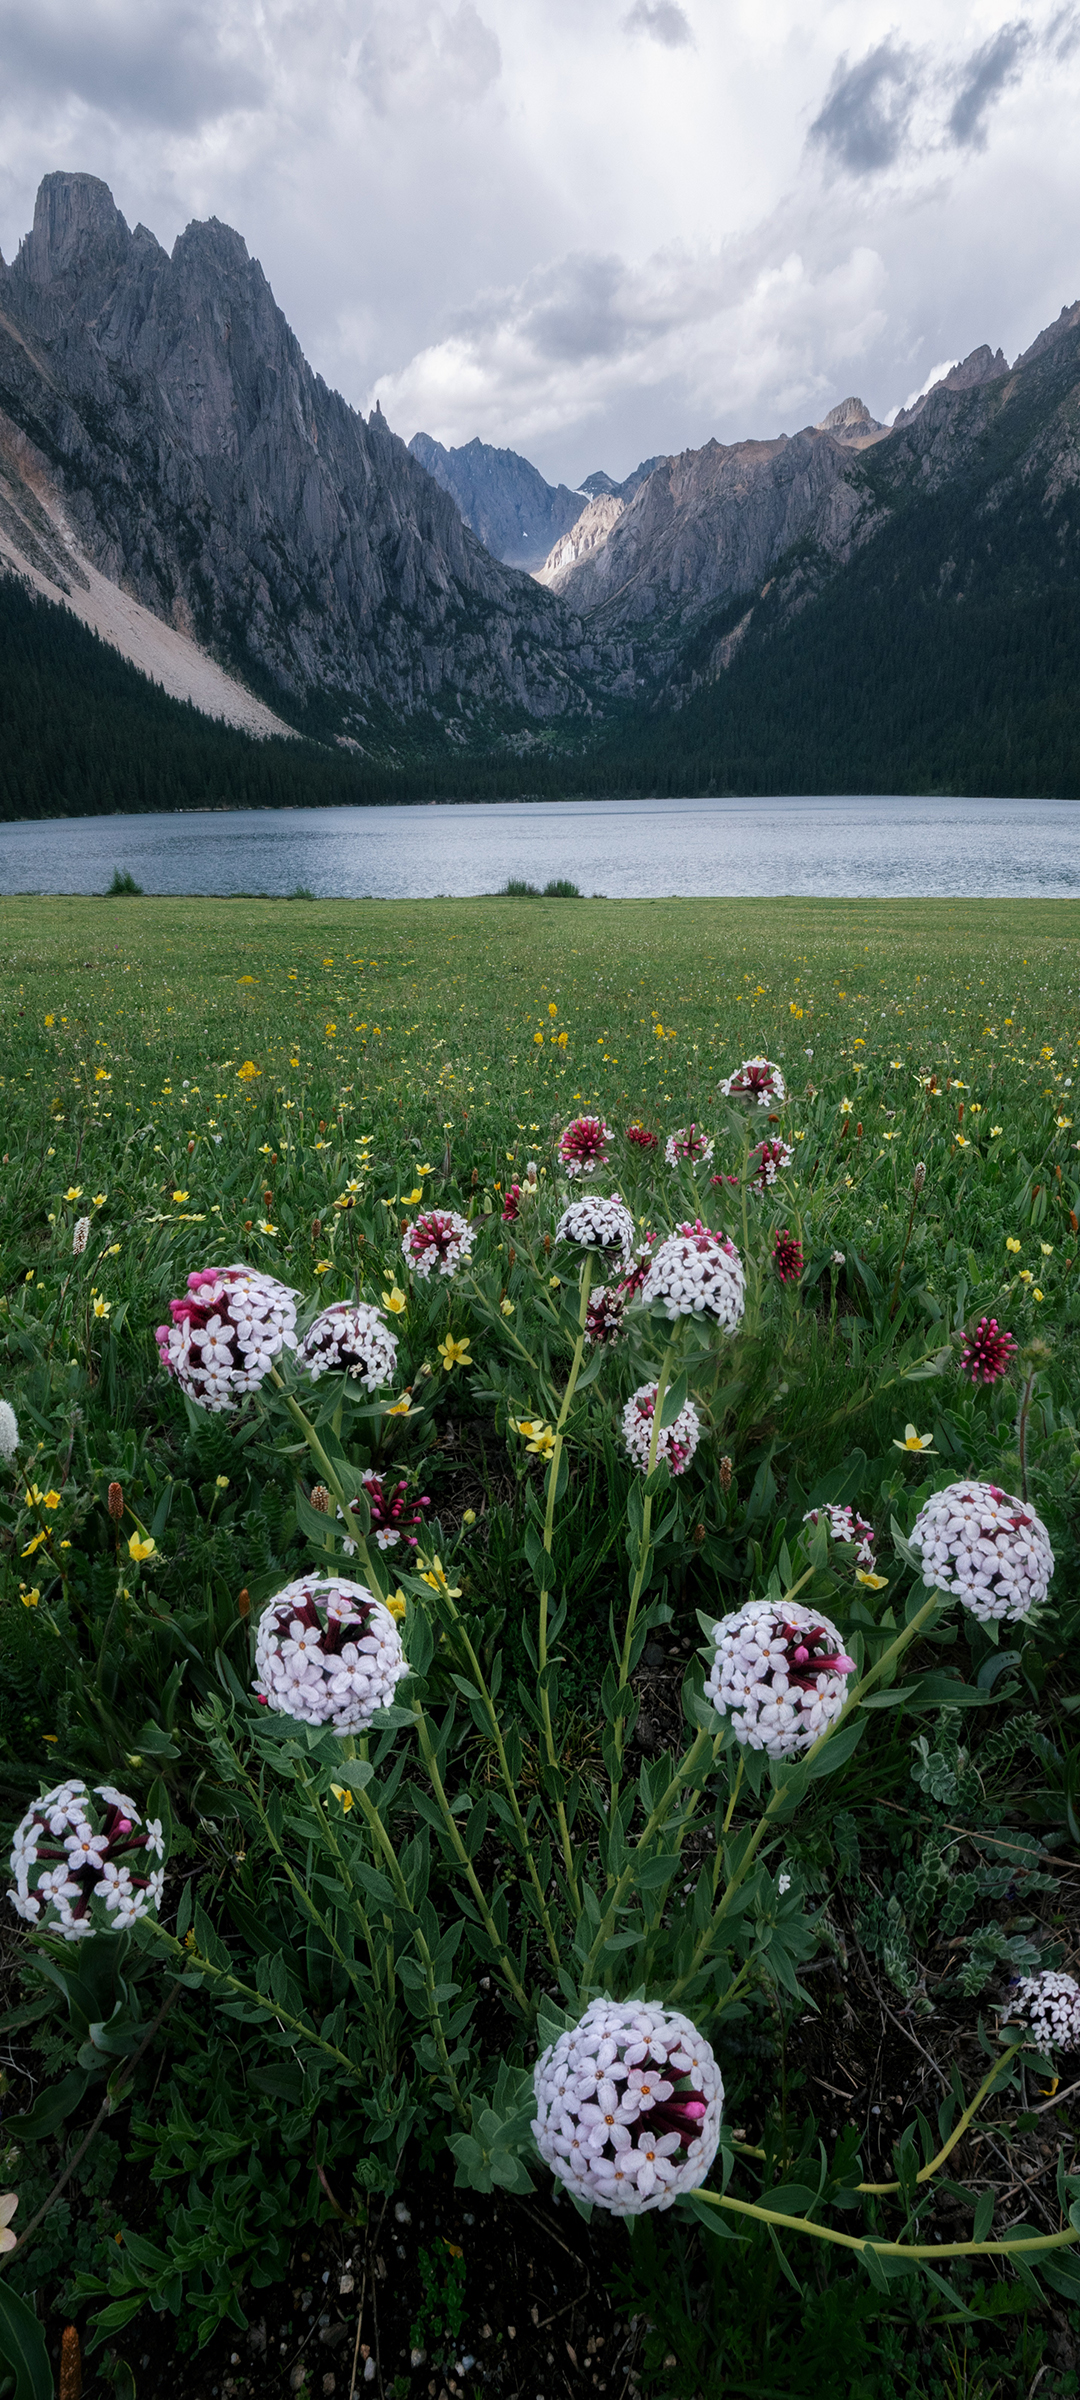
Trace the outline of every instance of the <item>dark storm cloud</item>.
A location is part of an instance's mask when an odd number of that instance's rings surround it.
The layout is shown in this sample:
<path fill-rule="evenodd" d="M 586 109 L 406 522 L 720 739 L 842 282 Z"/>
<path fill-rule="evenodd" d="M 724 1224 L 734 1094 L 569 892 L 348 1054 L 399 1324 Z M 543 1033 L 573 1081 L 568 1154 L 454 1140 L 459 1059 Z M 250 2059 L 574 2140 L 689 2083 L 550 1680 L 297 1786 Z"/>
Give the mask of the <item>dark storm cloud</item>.
<path fill-rule="evenodd" d="M 635 0 L 635 4 L 623 20 L 624 28 L 628 33 L 643 33 L 670 49 L 692 46 L 694 38 L 690 24 L 678 0 Z"/>
<path fill-rule="evenodd" d="M 264 97 L 263 81 L 248 62 L 229 57 L 220 40 L 220 11 L 207 0 L 124 0 L 112 7 L 91 0 L 0 0 L 0 29 L 7 89 L 50 98 L 66 93 L 113 118 L 187 131 L 232 109 L 257 106 Z"/>
<path fill-rule="evenodd" d="M 845 55 L 838 63 L 823 107 L 811 127 L 810 139 L 825 148 L 839 165 L 857 175 L 873 174 L 893 164 L 904 146 L 918 89 L 918 76 L 913 53 L 886 40 L 852 66 Z"/>
<path fill-rule="evenodd" d="M 1028 20 L 1019 20 L 1004 27 L 970 57 L 962 72 L 961 88 L 947 120 L 947 133 L 959 147 L 983 149 L 986 143 L 986 119 L 992 105 L 1006 86 L 1019 79 L 1024 61 L 1032 46 L 1034 33 Z"/>

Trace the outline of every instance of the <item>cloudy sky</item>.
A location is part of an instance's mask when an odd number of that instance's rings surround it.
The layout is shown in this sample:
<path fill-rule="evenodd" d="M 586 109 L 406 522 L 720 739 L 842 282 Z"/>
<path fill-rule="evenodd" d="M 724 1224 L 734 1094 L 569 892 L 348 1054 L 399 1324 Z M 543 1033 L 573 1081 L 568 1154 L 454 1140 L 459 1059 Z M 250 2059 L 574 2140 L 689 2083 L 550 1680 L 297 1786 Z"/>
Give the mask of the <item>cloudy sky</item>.
<path fill-rule="evenodd" d="M 142 219 L 168 244 L 191 217 L 217 215 L 243 232 L 313 363 L 358 406 L 380 404 L 406 439 L 420 426 L 450 444 L 480 437 L 523 450 L 552 478 L 574 482 L 597 465 L 622 476 L 642 457 L 705 441 L 796 430 L 851 391 L 884 417 L 983 340 L 1013 356 L 1080 291 L 1080 5 L 1018 13 L 948 0 L 728 0 L 0 0 L 0 246 L 9 258 L 30 223 L 37 180 L 54 167 L 81 168 L 106 178 L 130 224 Z"/>

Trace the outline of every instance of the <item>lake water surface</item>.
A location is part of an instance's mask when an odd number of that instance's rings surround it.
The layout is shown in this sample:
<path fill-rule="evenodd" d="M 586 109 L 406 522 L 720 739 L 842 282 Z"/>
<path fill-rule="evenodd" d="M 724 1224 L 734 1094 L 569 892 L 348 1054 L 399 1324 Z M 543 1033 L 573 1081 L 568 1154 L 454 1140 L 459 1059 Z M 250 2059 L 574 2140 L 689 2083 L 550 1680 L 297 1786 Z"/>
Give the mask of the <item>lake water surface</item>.
<path fill-rule="evenodd" d="M 116 816 L 0 825 L 0 892 L 94 893 L 105 889 L 116 867 L 129 870 L 149 894 L 288 894 L 305 885 L 319 898 L 465 896 L 497 891 L 511 875 L 539 884 L 566 875 L 589 896 L 1071 897 L 1080 894 L 1080 802 L 844 796 L 698 800 L 555 801 Z"/>

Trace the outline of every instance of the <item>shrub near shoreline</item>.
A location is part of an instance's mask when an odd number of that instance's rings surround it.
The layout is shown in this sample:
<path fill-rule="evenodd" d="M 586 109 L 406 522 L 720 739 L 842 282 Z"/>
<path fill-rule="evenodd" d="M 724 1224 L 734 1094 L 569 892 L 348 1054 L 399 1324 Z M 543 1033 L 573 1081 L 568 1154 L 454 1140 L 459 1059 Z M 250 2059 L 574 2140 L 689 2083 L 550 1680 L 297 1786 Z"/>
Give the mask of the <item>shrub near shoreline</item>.
<path fill-rule="evenodd" d="M 227 2066 L 236 2045 L 285 2113 L 261 2149 L 272 2180 L 303 2125 L 358 2194 L 390 2189 L 407 2142 L 445 2139 L 467 2185 L 526 2193 L 550 2164 L 578 2196 L 690 2212 L 709 2241 L 743 2221 L 886 2291 L 933 2258 L 981 2261 L 1073 2299 L 1073 2186 L 1038 2185 L 1020 2226 L 971 2167 L 969 2220 L 941 2242 L 940 2187 L 988 2099 L 1022 2154 L 1030 2078 L 1062 2069 L 1017 1995 L 1077 1964 L 1059 1905 L 1061 1844 L 1075 1834 L 1067 1721 L 1076 1435 L 1069 1407 L 1075 1190 L 1070 1051 L 1020 1038 L 1011 1004 L 983 1057 L 886 1061 L 868 1035 L 821 1041 L 804 967 L 787 982 L 783 1041 L 706 1065 L 653 1004 L 645 1057 L 624 1002 L 590 1044 L 608 1066 L 599 1135 L 567 1135 L 595 1100 L 583 1029 L 561 995 L 531 1007 L 512 1095 L 548 1103 L 533 1122 L 434 1070 L 441 1112 L 371 1072 L 382 1017 L 330 952 L 320 970 L 347 997 L 352 1090 L 323 1064 L 274 1077 L 260 1044 L 164 1077 L 144 1120 L 114 1029 L 82 1045 L 64 1110 L 51 1100 L 36 1187 L 30 1143 L 4 1161 L 10 1233 L 35 1256 L 6 1285 L 4 1386 L 15 1423 L 4 1479 L 7 1782 L 13 1823 L 60 1783 L 109 1788 L 165 1833 L 162 1911 L 71 1939 L 81 1902 L 43 1853 L 33 1861 L 23 1995 L 56 1994 L 55 2041 L 72 2045 L 48 2134 L 91 2120 L 111 2057 L 155 2085 L 155 2174 L 202 2115 L 242 2142 L 250 2114 Z M 860 1943 L 899 2010 L 934 2025 L 984 2024 L 988 2053 L 936 2128 L 900 2130 L 893 2158 L 841 2136 L 811 2183 L 781 2060 L 843 1958 L 851 1903 Z M 174 2228 L 82 2264 L 68 2296 L 107 2339 L 150 2299 L 210 2334 L 256 2265 L 216 2251 L 210 2180 L 180 2265 Z M 604 2091 L 582 2052 L 553 2130 L 533 2087 L 598 2003 L 622 2015 Z M 700 2178 L 690 2123 L 711 2092 L 633 2013 L 661 2009 L 706 2044 L 728 2095 Z M 372 1640 L 402 1673 L 352 1732 L 280 1693 L 365 1688 Z M 683 1658 L 682 1718 L 659 1743 L 640 1726 L 649 1649 Z M 348 1310 L 379 1340 L 380 1382 L 339 1343 Z M 300 1357 L 332 1304 L 339 1347 L 314 1381 Z M 151 1338 L 163 1313 L 193 1369 L 163 1374 Z M 87 1975 L 113 2047 L 100 2057 L 85 2034 Z M 255 1673 L 273 1619 L 281 1671 Z M 14 2292 L 34 2282 L 16 2247 L 5 2273 Z M 340 1051 L 346 1023 L 326 1012 L 321 1041 Z M 769 1181 L 755 1165 L 763 1136 L 780 1153 Z M 244 1256 L 244 1288 L 208 1275 Z M 624 1420 L 645 1393 L 644 1449 Z"/>

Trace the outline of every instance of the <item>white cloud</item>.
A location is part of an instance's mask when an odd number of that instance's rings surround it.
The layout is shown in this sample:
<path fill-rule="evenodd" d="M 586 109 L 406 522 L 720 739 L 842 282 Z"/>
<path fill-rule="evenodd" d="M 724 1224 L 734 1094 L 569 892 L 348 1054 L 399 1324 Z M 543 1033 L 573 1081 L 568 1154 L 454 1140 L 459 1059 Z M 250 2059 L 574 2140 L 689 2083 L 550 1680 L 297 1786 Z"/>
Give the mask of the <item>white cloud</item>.
<path fill-rule="evenodd" d="M 30 223 L 37 180 L 56 166 L 80 166 L 108 180 L 124 213 L 170 242 L 191 216 L 217 215 L 244 233 L 315 366 L 359 405 L 377 390 L 396 427 L 462 441 L 476 433 L 531 450 L 546 474 L 573 482 L 598 464 L 623 474 L 644 454 L 799 426 L 854 388 L 878 415 L 940 360 L 989 342 L 1013 355 L 1077 293 L 1074 229 L 1080 204 L 1080 51 L 1074 14 L 1050 0 L 1008 18 L 997 0 L 906 0 L 901 34 L 889 0 L 728 0 L 723 11 L 685 0 L 328 0 L 0 0 L 0 240 L 7 256 Z"/>

